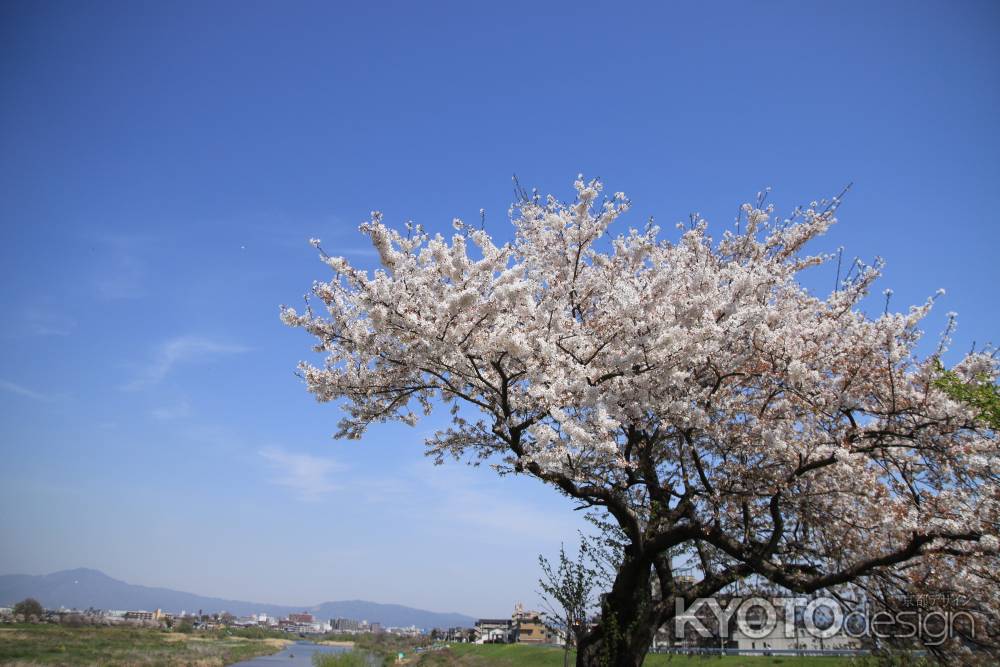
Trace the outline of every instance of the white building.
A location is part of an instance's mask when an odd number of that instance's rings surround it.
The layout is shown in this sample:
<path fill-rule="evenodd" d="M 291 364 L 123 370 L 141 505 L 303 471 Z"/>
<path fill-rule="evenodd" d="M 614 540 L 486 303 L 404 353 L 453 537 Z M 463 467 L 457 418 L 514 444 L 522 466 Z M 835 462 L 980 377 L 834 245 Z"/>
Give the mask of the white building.
<path fill-rule="evenodd" d="M 851 637 L 841 631 L 828 638 L 820 638 L 808 631 L 798 623 L 786 632 L 784 620 L 779 620 L 767 633 L 761 636 L 762 631 L 766 629 L 762 620 L 756 619 L 747 619 L 746 634 L 737 625 L 730 638 L 734 642 L 740 655 L 754 655 L 762 652 L 787 652 L 799 650 L 813 651 L 830 650 L 854 650 L 862 648 L 859 640 Z"/>
<path fill-rule="evenodd" d="M 514 625 L 512 619 L 478 619 L 475 624 L 475 643 L 479 644 L 492 643 L 512 643 L 514 640 Z"/>

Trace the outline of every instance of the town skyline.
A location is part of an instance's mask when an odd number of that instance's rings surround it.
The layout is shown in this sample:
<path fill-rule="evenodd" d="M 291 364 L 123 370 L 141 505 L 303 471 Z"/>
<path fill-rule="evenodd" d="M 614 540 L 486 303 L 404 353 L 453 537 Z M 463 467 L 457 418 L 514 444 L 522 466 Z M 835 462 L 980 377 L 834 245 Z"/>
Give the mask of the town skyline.
<path fill-rule="evenodd" d="M 299 605 L 282 604 L 264 600 L 230 599 L 207 596 L 194 591 L 182 591 L 159 586 L 143 586 L 120 580 L 102 571 L 85 568 L 76 568 L 42 575 L 0 574 L 0 606 L 11 605 L 22 599 L 30 597 L 38 600 L 49 608 L 144 610 L 158 609 L 175 614 L 192 613 L 229 613 L 239 616 L 262 613 L 275 617 L 306 611 L 322 616 L 352 618 L 366 623 L 370 620 L 391 627 L 419 626 L 424 627 L 445 626 L 463 623 L 471 624 L 476 615 L 450 610 L 420 609 L 397 602 L 375 602 L 358 599 L 318 599 Z"/>

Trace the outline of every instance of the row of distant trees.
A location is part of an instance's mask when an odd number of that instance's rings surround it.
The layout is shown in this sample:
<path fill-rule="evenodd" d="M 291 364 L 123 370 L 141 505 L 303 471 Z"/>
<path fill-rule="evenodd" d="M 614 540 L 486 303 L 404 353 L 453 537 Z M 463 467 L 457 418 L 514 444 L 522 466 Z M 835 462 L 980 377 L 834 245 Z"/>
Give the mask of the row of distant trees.
<path fill-rule="evenodd" d="M 29 597 L 15 604 L 10 615 L 0 617 L 0 622 L 29 623 L 56 623 L 72 627 L 94 626 L 101 625 L 112 625 L 113 623 L 97 610 L 77 611 L 47 611 L 37 599 Z M 129 624 L 134 626 L 158 628 L 166 626 L 170 627 L 170 622 L 130 620 Z"/>

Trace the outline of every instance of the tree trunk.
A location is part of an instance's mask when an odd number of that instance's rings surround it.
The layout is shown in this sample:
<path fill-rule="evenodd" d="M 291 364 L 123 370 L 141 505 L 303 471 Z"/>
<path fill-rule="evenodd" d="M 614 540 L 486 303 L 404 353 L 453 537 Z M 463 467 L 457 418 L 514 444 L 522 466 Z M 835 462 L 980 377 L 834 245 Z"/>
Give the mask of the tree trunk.
<path fill-rule="evenodd" d="M 638 564 L 626 556 L 611 590 L 603 600 L 601 617 L 597 627 L 579 641 L 576 662 L 577 667 L 639 667 L 643 662 L 651 645 L 660 620 L 660 604 L 651 595 L 652 572 L 649 564 Z"/>

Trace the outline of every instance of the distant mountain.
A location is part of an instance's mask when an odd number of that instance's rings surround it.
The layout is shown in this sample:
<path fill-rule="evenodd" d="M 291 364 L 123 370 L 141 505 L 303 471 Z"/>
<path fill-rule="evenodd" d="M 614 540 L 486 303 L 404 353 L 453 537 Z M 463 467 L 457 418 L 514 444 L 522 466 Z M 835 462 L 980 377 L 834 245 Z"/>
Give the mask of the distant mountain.
<path fill-rule="evenodd" d="M 258 613 L 282 616 L 295 612 L 308 611 L 321 620 L 341 617 L 380 623 L 384 626 L 416 626 L 422 628 L 471 627 L 476 619 L 462 614 L 433 612 L 391 604 L 382 604 L 358 600 L 327 602 L 306 608 L 212 598 L 168 589 L 134 585 L 112 578 L 97 570 L 81 568 L 44 575 L 0 575 L 0 606 L 10 606 L 27 597 L 35 597 L 47 608 L 89 608 L 128 610 L 153 610 L 158 608 L 168 612 L 209 613 L 227 611 L 237 616 Z"/>

